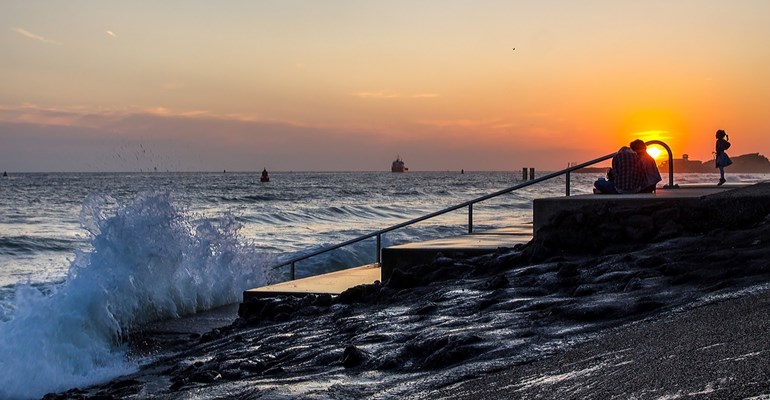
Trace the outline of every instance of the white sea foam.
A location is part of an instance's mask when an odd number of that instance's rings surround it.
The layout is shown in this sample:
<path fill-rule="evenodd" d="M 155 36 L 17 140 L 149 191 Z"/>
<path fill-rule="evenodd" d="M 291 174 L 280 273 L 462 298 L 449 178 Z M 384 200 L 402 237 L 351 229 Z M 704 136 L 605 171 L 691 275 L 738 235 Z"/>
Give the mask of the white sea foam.
<path fill-rule="evenodd" d="M 44 394 L 103 381 L 128 373 L 138 366 L 126 358 L 124 340 L 133 327 L 155 320 L 175 317 L 239 301 L 243 290 L 269 282 L 268 257 L 243 244 L 238 235 L 239 226 L 232 217 L 223 218 L 217 225 L 208 220 L 195 222 L 174 207 L 167 193 L 143 193 L 132 203 L 124 207 L 116 205 L 108 197 L 98 196 L 87 199 L 80 220 L 92 236 L 90 251 L 77 251 L 64 283 L 46 293 L 26 283 L 16 286 L 13 312 L 10 319 L 0 324 L 0 398 L 38 398 Z"/>

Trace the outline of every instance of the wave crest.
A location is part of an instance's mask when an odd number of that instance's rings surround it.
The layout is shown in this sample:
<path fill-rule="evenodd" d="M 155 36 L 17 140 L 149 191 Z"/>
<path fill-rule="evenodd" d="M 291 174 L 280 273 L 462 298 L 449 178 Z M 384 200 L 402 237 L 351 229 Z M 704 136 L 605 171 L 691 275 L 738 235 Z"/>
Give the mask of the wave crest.
<path fill-rule="evenodd" d="M 130 372 L 137 366 L 126 359 L 124 340 L 135 327 L 151 321 L 176 317 L 239 301 L 244 289 L 266 284 L 273 280 L 267 268 L 271 257 L 242 242 L 237 234 L 241 226 L 231 214 L 214 222 L 205 219 L 196 221 L 173 206 L 170 193 L 141 193 L 130 205 L 121 206 L 108 196 L 92 196 L 85 200 L 80 222 L 91 235 L 91 250 L 76 250 L 65 281 L 47 294 L 28 284 L 18 284 L 15 293 L 14 310 L 9 320 L 0 323 L 0 371 L 0 398 L 25 398 L 40 397 L 46 393 L 99 382 Z"/>

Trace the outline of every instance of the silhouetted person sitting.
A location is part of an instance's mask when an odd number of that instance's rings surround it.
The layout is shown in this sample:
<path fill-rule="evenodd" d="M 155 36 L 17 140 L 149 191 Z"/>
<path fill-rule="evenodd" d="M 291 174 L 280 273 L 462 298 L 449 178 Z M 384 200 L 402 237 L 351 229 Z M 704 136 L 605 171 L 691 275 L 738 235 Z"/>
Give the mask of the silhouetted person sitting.
<path fill-rule="evenodd" d="M 644 175 L 644 179 L 640 193 L 650 193 L 654 192 L 656 188 L 656 184 L 662 180 L 659 170 L 655 161 L 647 152 L 647 147 L 644 141 L 638 139 L 631 142 L 630 145 L 631 149 L 635 151 L 641 162 Z"/>
<path fill-rule="evenodd" d="M 614 194 L 639 193 L 645 181 L 642 163 L 638 155 L 629 147 L 623 146 L 615 155 L 612 159 L 612 175 L 610 181 L 602 177 L 594 183 L 597 192 L 601 193 Z"/>

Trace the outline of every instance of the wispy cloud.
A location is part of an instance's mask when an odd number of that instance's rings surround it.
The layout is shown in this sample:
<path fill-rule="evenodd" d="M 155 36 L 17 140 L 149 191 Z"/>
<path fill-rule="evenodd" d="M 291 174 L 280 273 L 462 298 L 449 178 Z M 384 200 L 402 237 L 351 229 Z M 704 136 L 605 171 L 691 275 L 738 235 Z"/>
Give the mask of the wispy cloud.
<path fill-rule="evenodd" d="M 422 93 L 406 94 L 390 92 L 359 92 L 355 93 L 352 93 L 352 96 L 361 98 L 370 99 L 408 99 L 431 98 L 435 98 L 440 96 L 438 94 L 430 93 Z"/>
<path fill-rule="evenodd" d="M 116 38 L 116 34 L 113 31 L 109 30 L 106 30 L 105 33 L 110 36 L 114 38 L 115 36 Z"/>
<path fill-rule="evenodd" d="M 134 116 L 148 116 L 164 118 L 176 118 L 198 120 L 267 123 L 293 126 L 322 127 L 317 125 L 294 121 L 269 118 L 252 114 L 220 114 L 205 110 L 176 110 L 161 106 L 151 107 L 132 106 L 118 109 L 96 108 L 84 106 L 54 107 L 43 107 L 33 104 L 26 103 L 18 106 L 0 104 L 0 122 L 29 123 L 42 125 L 81 126 L 98 127 Z"/>
<path fill-rule="evenodd" d="M 43 36 L 35 34 L 25 29 L 16 27 L 17 28 L 11 28 L 12 31 L 27 38 L 50 44 L 61 45 L 61 43 L 55 40 L 47 38 Z"/>
<path fill-rule="evenodd" d="M 452 120 L 420 120 L 416 122 L 421 125 L 439 128 L 461 128 L 466 129 L 471 128 L 498 129 L 507 129 L 515 127 L 515 124 L 498 119 L 473 120 L 471 119 L 454 119 Z"/>

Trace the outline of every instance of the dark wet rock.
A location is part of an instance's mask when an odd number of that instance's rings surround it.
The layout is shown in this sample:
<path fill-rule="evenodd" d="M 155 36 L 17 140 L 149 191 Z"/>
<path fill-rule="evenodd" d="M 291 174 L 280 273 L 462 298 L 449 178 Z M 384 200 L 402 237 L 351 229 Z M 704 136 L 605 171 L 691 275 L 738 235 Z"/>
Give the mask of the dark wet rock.
<path fill-rule="evenodd" d="M 389 354 L 384 356 L 380 359 L 376 369 L 385 371 L 401 369 L 404 366 L 405 362 L 403 358 L 401 358 L 400 353 L 396 354 Z"/>
<path fill-rule="evenodd" d="M 240 380 L 245 378 L 247 376 L 243 372 L 237 369 L 225 369 L 221 371 L 221 377 L 223 380 L 236 381 Z"/>
<path fill-rule="evenodd" d="M 494 297 L 486 297 L 481 299 L 478 303 L 478 309 L 480 310 L 484 310 L 494 305 L 498 304 L 500 300 L 498 298 Z"/>
<path fill-rule="evenodd" d="M 471 267 L 471 274 L 474 276 L 484 276 L 507 271 L 525 265 L 527 262 L 522 254 L 522 249 L 527 245 L 523 244 L 518 244 L 512 248 L 500 248 L 491 254 L 480 256 L 476 259 L 476 263 Z"/>
<path fill-rule="evenodd" d="M 106 399 L 108 398 L 112 399 L 113 398 L 117 399 L 124 398 L 140 393 L 143 389 L 143 383 L 135 379 L 129 379 L 109 383 L 104 389 L 97 392 L 95 396 L 90 396 L 89 399 L 93 399 L 102 398 Z"/>
<path fill-rule="evenodd" d="M 332 296 L 329 294 L 320 294 L 318 295 L 314 295 L 311 297 L 312 301 L 311 303 L 313 306 L 324 307 L 329 307 L 332 303 Z M 376 280 L 375 284 L 379 284 L 381 282 L 377 281 Z"/>
<path fill-rule="evenodd" d="M 111 400 L 118 399 L 122 398 L 122 396 L 118 396 L 108 393 L 98 393 L 94 395 L 92 395 L 87 397 L 88 400 Z"/>
<path fill-rule="evenodd" d="M 176 380 L 172 380 L 172 384 L 170 385 L 169 390 L 173 392 L 177 391 L 181 389 L 189 383 L 186 379 L 174 379 Z"/>
<path fill-rule="evenodd" d="M 355 346 L 348 346 L 343 350 L 342 361 L 342 365 L 346 368 L 351 368 L 359 366 L 365 362 L 369 357 L 367 353 Z"/>
<path fill-rule="evenodd" d="M 510 282 L 504 274 L 498 274 L 484 281 L 479 287 L 479 289 L 484 290 L 494 290 L 502 288 L 508 287 Z"/>
<path fill-rule="evenodd" d="M 452 264 L 439 269 L 436 268 L 432 265 L 428 265 L 421 273 L 423 274 L 424 278 L 420 280 L 420 285 L 428 285 L 434 283 L 460 278 L 470 273 L 473 269 L 473 265 L 467 263 L 467 261 L 459 262 L 456 261 Z"/>
<path fill-rule="evenodd" d="M 275 367 L 273 367 L 265 371 L 264 371 L 263 375 L 269 376 L 270 375 L 276 375 L 283 374 L 286 372 L 284 368 L 279 366 Z"/>
<path fill-rule="evenodd" d="M 731 260 L 735 260 L 740 257 L 738 253 L 733 249 L 722 249 L 720 248 L 708 253 L 704 255 L 704 261 L 714 262 L 718 261 Z"/>
<path fill-rule="evenodd" d="M 484 340 L 475 335 L 460 335 L 458 336 L 416 338 L 408 343 L 403 349 L 399 359 L 409 359 L 413 364 L 422 368 L 432 369 L 446 367 L 458 363 L 481 353 L 485 351 L 482 346 L 475 346 Z"/>
<path fill-rule="evenodd" d="M 262 361 L 245 360 L 237 365 L 238 368 L 244 371 L 252 373 L 261 373 L 268 369 L 268 364 Z"/>
<path fill-rule="evenodd" d="M 49 393 L 42 397 L 43 400 L 69 400 L 86 399 L 88 394 L 86 391 L 76 388 L 63 393 Z"/>
<path fill-rule="evenodd" d="M 560 278 L 571 278 L 575 277 L 579 275 L 579 263 L 557 263 L 557 269 L 558 267 L 557 276 Z"/>
<path fill-rule="evenodd" d="M 221 374 L 217 371 L 211 370 L 205 370 L 194 373 L 189 377 L 189 381 L 199 383 L 212 383 L 222 378 Z"/>
<path fill-rule="evenodd" d="M 268 298 L 252 298 L 247 301 L 240 304 L 238 311 L 239 317 L 246 320 L 250 323 L 255 323 L 261 321 L 287 321 L 293 314 L 302 309 L 304 304 L 313 301 L 291 296 L 277 296 Z"/>
<path fill-rule="evenodd" d="M 600 286 L 591 284 L 583 284 L 576 286 L 571 295 L 575 297 L 580 297 L 589 296 L 594 294 L 600 291 Z"/>
<path fill-rule="evenodd" d="M 438 309 L 438 305 L 432 302 L 430 302 L 418 308 L 414 311 L 414 314 L 419 315 L 425 315 L 430 314 L 437 310 Z"/>
<path fill-rule="evenodd" d="M 658 309 L 666 305 L 664 303 L 654 299 L 644 297 L 637 300 L 632 307 L 632 312 L 635 313 L 645 314 Z"/>
<path fill-rule="evenodd" d="M 348 289 L 339 294 L 335 300 L 337 303 L 350 304 L 360 302 L 367 302 L 376 298 L 380 291 L 382 285 L 378 281 L 373 284 L 359 285 Z"/>
<path fill-rule="evenodd" d="M 636 260 L 636 264 L 641 268 L 645 269 L 652 268 L 656 268 L 666 263 L 668 261 L 664 257 L 657 255 L 642 257 Z"/>
<path fill-rule="evenodd" d="M 214 329 L 208 332 L 207 332 L 202 335 L 201 336 L 199 340 L 202 342 L 207 342 L 215 340 L 223 336 L 221 330 L 217 329 Z"/>
<path fill-rule="evenodd" d="M 626 282 L 636 275 L 636 271 L 632 269 L 627 269 L 629 270 L 613 271 L 609 272 L 605 274 L 600 275 L 593 280 L 594 283 L 601 283 L 622 282 Z"/>
<path fill-rule="evenodd" d="M 584 304 L 576 303 L 559 305 L 552 309 L 553 312 L 565 318 L 579 321 L 590 322 L 594 322 L 614 319 L 628 315 L 630 311 L 624 303 L 620 302 L 604 302 L 599 304 Z"/>

